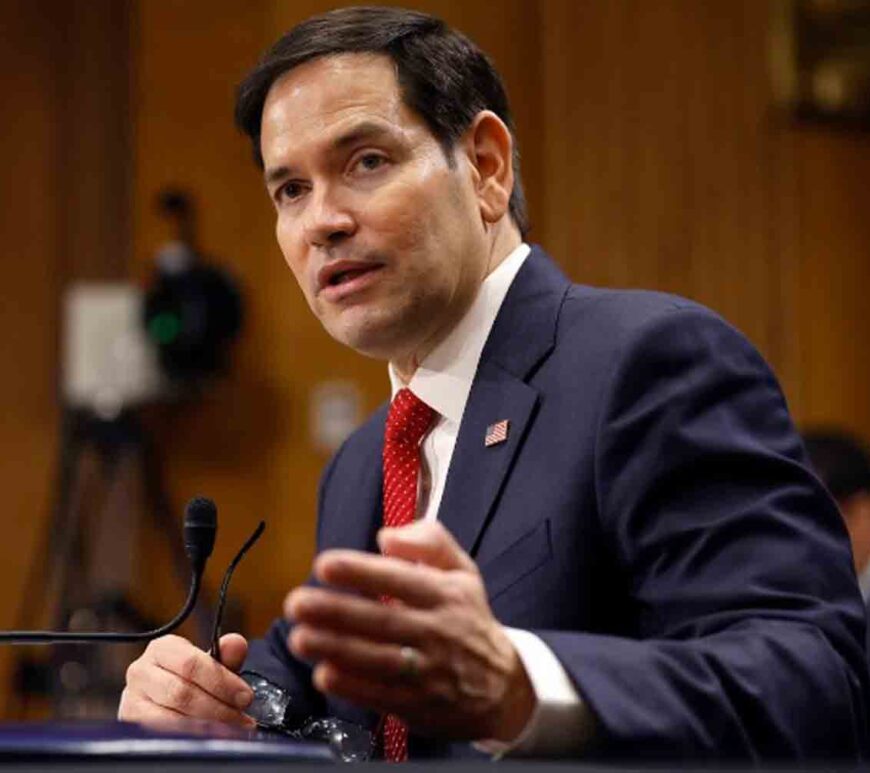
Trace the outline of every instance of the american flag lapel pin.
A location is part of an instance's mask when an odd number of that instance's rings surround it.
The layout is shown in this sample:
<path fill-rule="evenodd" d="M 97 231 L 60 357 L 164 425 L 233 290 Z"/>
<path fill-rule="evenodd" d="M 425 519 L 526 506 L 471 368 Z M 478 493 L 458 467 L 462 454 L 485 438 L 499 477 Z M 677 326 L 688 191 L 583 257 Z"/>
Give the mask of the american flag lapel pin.
<path fill-rule="evenodd" d="M 485 447 L 488 447 L 499 444 L 507 440 L 509 428 L 509 420 L 505 419 L 487 426 L 484 442 Z"/>

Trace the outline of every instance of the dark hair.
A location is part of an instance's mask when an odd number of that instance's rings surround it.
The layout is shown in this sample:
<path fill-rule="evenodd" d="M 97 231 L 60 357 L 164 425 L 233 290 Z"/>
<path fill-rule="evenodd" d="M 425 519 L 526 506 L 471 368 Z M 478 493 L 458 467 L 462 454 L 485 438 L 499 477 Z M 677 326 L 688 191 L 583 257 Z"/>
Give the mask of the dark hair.
<path fill-rule="evenodd" d="M 485 54 L 465 36 L 449 27 L 440 19 L 420 12 L 382 7 L 352 7 L 332 11 L 306 20 L 293 28 L 268 50 L 256 67 L 237 87 L 235 123 L 251 140 L 256 161 L 262 167 L 260 140 L 262 111 L 269 89 L 280 76 L 302 63 L 320 57 L 345 53 L 381 53 L 389 56 L 396 65 L 398 82 L 405 104 L 421 116 L 452 163 L 451 152 L 457 140 L 480 111 L 487 109 L 499 115 L 514 136 L 514 127 L 505 90 L 497 72 Z M 515 137 L 513 159 L 515 181 L 509 204 L 511 216 L 524 238 L 529 228 L 526 204 L 519 172 L 519 156 Z"/>
<path fill-rule="evenodd" d="M 840 430 L 819 429 L 805 432 L 804 441 L 812 465 L 835 499 L 841 501 L 859 492 L 870 492 L 870 456 L 860 441 L 850 434 Z"/>

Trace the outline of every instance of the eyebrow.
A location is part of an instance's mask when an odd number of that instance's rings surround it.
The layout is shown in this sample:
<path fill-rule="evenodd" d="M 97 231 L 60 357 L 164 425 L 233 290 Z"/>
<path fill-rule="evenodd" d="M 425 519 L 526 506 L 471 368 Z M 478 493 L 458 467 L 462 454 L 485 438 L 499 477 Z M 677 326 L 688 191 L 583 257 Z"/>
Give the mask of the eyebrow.
<path fill-rule="evenodd" d="M 393 135 L 394 131 L 381 123 L 373 121 L 363 121 L 347 130 L 330 142 L 329 150 L 339 150 L 364 140 L 371 139 L 388 135 Z M 291 175 L 293 168 L 286 165 L 282 165 L 265 170 L 264 179 L 267 185 L 276 183 Z"/>

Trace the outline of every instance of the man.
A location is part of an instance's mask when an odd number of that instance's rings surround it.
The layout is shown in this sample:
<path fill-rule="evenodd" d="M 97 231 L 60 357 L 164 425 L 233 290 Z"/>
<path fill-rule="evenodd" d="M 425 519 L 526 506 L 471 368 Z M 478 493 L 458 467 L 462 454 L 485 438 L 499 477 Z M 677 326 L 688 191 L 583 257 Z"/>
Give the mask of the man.
<path fill-rule="evenodd" d="M 817 429 L 804 433 L 804 441 L 812 466 L 835 499 L 844 518 L 851 542 L 855 569 L 858 575 L 860 590 L 866 604 L 870 602 L 870 455 L 860 441 L 848 432 L 835 429 Z"/>
<path fill-rule="evenodd" d="M 763 759 L 861 755 L 867 728 L 862 610 L 837 510 L 802 463 L 802 449 L 773 376 L 746 340 L 712 313 L 683 299 L 651 293 L 602 291 L 571 285 L 541 250 L 523 244 L 527 226 L 507 101 L 496 72 L 475 45 L 430 16 L 393 9 L 357 8 L 309 19 L 282 38 L 240 88 L 236 119 L 252 140 L 277 214 L 277 241 L 310 306 L 331 335 L 363 354 L 388 360 L 394 399 L 348 440 L 328 465 L 321 484 L 313 581 L 288 595 L 284 619 L 248 649 L 240 636 L 224 637 L 222 667 L 176 636 L 155 643 L 131 666 L 119 713 L 125 720 L 193 715 L 242 723 L 251 692 L 233 672 L 243 667 L 292 692 L 299 711 L 338 716 L 378 729 L 386 758 L 478 753 Z"/>

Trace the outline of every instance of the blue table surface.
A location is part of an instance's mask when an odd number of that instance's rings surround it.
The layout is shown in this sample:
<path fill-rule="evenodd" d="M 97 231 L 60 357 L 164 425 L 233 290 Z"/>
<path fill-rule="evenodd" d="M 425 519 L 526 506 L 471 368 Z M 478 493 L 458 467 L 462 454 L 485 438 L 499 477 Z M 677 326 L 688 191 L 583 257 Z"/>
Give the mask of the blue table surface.
<path fill-rule="evenodd" d="M 134 723 L 107 721 L 79 721 L 70 722 L 0 723 L 0 759 L 44 758 L 49 757 L 122 757 L 222 759 L 285 760 L 332 761 L 333 757 L 324 744 L 298 742 L 278 735 L 231 727 L 218 723 L 191 721 L 184 724 L 157 728 Z"/>

